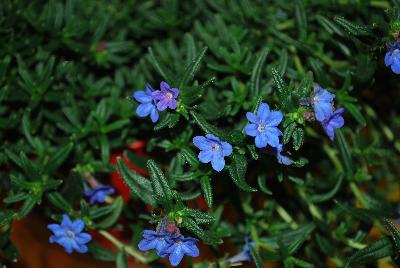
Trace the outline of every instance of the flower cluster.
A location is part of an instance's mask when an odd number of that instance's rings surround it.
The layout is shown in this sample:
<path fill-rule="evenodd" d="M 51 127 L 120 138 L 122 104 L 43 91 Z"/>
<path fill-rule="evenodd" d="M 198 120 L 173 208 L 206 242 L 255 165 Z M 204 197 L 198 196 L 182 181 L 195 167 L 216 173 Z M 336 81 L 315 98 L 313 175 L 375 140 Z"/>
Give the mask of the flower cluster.
<path fill-rule="evenodd" d="M 92 189 L 85 189 L 84 194 L 85 196 L 89 198 L 89 204 L 92 205 L 97 202 L 98 203 L 104 203 L 106 198 L 106 195 L 111 195 L 115 193 L 115 189 L 107 185 L 98 184 Z"/>
<path fill-rule="evenodd" d="M 169 256 L 170 263 L 174 266 L 178 266 L 182 260 L 185 254 L 192 257 L 199 257 L 199 250 L 196 244 L 197 244 L 198 240 L 194 238 L 189 237 L 185 237 L 181 235 L 179 230 L 174 223 L 167 223 L 166 219 L 164 219 L 156 231 L 152 230 L 144 230 L 142 234 L 144 238 L 139 242 L 138 247 L 141 251 L 148 251 L 154 249 L 159 257 L 163 258 Z"/>
<path fill-rule="evenodd" d="M 147 91 L 137 91 L 133 93 L 133 97 L 140 103 L 136 110 L 137 115 L 140 117 L 145 117 L 150 115 L 150 117 L 153 123 L 157 122 L 159 118 L 159 111 L 163 111 L 169 108 L 173 110 L 177 109 L 177 103 L 176 99 L 179 94 L 178 88 L 172 88 L 164 81 L 160 83 L 160 90 L 154 90 L 147 82 L 145 86 Z"/>
<path fill-rule="evenodd" d="M 207 163 L 211 162 L 212 167 L 215 171 L 219 172 L 224 168 L 225 164 L 224 157 L 229 156 L 232 152 L 232 146 L 227 142 L 222 141 L 217 137 L 211 134 L 207 134 L 206 136 L 197 136 L 193 138 L 193 142 L 195 146 L 201 150 L 198 156 L 199 160 L 203 163 Z"/>
<path fill-rule="evenodd" d="M 323 128 L 328 136 L 333 142 L 334 139 L 334 129 L 342 127 L 344 124 L 344 118 L 340 115 L 344 112 L 344 108 L 340 108 L 334 111 L 333 100 L 335 95 L 317 85 L 316 85 L 313 92 L 312 97 L 301 100 L 301 104 L 306 105 L 312 105 L 315 113 L 315 118 L 321 123 Z"/>
<path fill-rule="evenodd" d="M 255 114 L 251 112 L 247 112 L 246 116 L 249 122 L 245 127 L 245 131 L 248 136 L 255 137 L 255 146 L 258 148 L 264 148 L 269 146 L 275 149 L 277 158 L 279 163 L 285 165 L 289 165 L 293 162 L 287 157 L 282 155 L 281 153 L 283 149 L 283 144 L 279 142 L 279 137 L 283 135 L 278 126 L 281 122 L 283 118 L 283 114 L 279 111 L 270 111 L 269 105 L 266 103 L 261 103 L 258 108 L 257 112 Z"/>
<path fill-rule="evenodd" d="M 60 245 L 64 248 L 67 253 L 72 253 L 74 250 L 80 253 L 85 253 L 88 251 L 88 247 L 86 245 L 92 238 L 90 234 L 82 232 L 85 227 L 84 222 L 80 219 L 72 221 L 71 220 L 68 215 L 63 215 L 63 218 L 61 224 L 50 224 L 47 226 L 53 233 L 53 235 L 49 237 L 49 243 L 56 243 Z"/>
<path fill-rule="evenodd" d="M 384 60 L 385 64 L 387 67 L 390 66 L 392 71 L 396 74 L 400 74 L 400 43 L 397 42 L 393 44 L 389 50 L 386 54 Z"/>

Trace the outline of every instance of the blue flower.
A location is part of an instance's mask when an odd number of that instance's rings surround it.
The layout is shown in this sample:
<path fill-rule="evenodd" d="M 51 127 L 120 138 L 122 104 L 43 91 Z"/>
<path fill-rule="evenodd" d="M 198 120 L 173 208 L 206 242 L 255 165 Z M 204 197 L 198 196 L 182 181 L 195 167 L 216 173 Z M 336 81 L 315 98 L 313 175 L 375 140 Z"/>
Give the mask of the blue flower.
<path fill-rule="evenodd" d="M 263 148 L 269 145 L 276 148 L 279 144 L 279 137 L 283 134 L 277 127 L 283 119 L 283 114 L 279 111 L 270 111 L 268 104 L 264 103 L 261 103 L 258 108 L 256 115 L 250 112 L 247 112 L 246 116 L 250 123 L 245 128 L 246 134 L 250 136 L 255 137 L 255 144 L 257 148 Z"/>
<path fill-rule="evenodd" d="M 169 238 L 170 242 L 170 246 L 166 250 L 166 254 L 168 254 L 170 263 L 174 266 L 178 266 L 182 259 L 184 255 L 187 255 L 193 257 L 198 257 L 199 255 L 199 250 L 196 244 L 198 241 L 197 239 L 189 237 L 184 238 L 181 234 L 180 236 L 173 238 Z"/>
<path fill-rule="evenodd" d="M 156 105 L 154 100 L 152 96 L 153 89 L 147 82 L 146 85 L 146 92 L 142 91 L 135 91 L 133 95 L 136 100 L 141 103 L 138 107 L 137 106 L 136 112 L 139 117 L 145 117 L 149 115 L 153 123 L 157 122 L 159 117 L 159 114 L 156 108 Z"/>
<path fill-rule="evenodd" d="M 222 141 L 217 137 L 211 134 L 207 134 L 206 136 L 197 136 L 193 138 L 193 144 L 201 150 L 198 156 L 199 160 L 203 163 L 207 163 L 211 162 L 212 168 L 218 172 L 222 170 L 225 166 L 225 162 L 224 157 L 229 156 L 232 152 L 232 146 L 227 142 Z"/>
<path fill-rule="evenodd" d="M 344 112 L 344 108 L 340 108 L 336 110 L 330 115 L 330 116 L 323 121 L 321 122 L 324 129 L 326 133 L 333 142 L 334 139 L 334 129 L 342 127 L 344 124 L 344 118 L 340 115 Z"/>
<path fill-rule="evenodd" d="M 316 119 L 321 122 L 330 116 L 333 112 L 333 100 L 335 97 L 335 95 L 317 85 L 312 96 L 311 102 L 313 106 L 315 113 Z"/>
<path fill-rule="evenodd" d="M 90 234 L 82 232 L 85 226 L 84 222 L 82 220 L 78 219 L 72 222 L 68 215 L 63 215 L 63 218 L 61 224 L 51 224 L 47 226 L 53 233 L 53 235 L 49 237 L 49 243 L 56 243 L 64 247 L 65 251 L 68 253 L 72 253 L 74 250 L 80 253 L 85 253 L 89 250 L 86 245 L 92 238 Z"/>
<path fill-rule="evenodd" d="M 104 203 L 105 201 L 106 195 L 111 195 L 115 193 L 115 189 L 109 186 L 105 185 L 98 184 L 94 189 L 86 190 L 85 189 L 84 194 L 86 197 L 90 197 L 89 204 L 92 205 L 97 202 L 100 203 Z"/>
<path fill-rule="evenodd" d="M 148 230 L 144 230 L 142 234 L 143 235 L 143 239 L 139 242 L 138 247 L 141 251 L 148 251 L 154 249 L 155 249 L 159 257 L 166 257 L 167 255 L 166 250 L 170 245 L 170 240 L 171 234 L 163 230 L 158 231 Z"/>
<path fill-rule="evenodd" d="M 250 252 L 250 248 L 254 248 L 255 247 L 255 243 L 250 240 L 251 239 L 246 238 L 245 243 L 245 245 L 242 252 L 226 260 L 230 263 L 235 263 L 247 261 L 251 261 L 252 259 Z"/>
<path fill-rule="evenodd" d="M 390 66 L 393 72 L 397 74 L 400 74 L 400 53 L 399 55 L 400 49 L 400 43 L 396 42 L 391 46 L 390 50 L 386 53 L 384 61 L 386 66 Z"/>
<path fill-rule="evenodd" d="M 276 156 L 278 160 L 278 163 L 285 165 L 289 165 L 293 163 L 293 161 L 288 157 L 281 154 L 281 153 L 283 149 L 283 144 L 279 144 L 278 147 L 274 148 L 276 149 Z"/>
<path fill-rule="evenodd" d="M 164 111 L 167 107 L 174 110 L 177 106 L 177 102 L 176 99 L 179 94 L 179 92 L 178 88 L 172 88 L 164 81 L 160 83 L 160 89 L 162 90 L 157 90 L 153 92 L 152 93 L 152 98 L 155 100 L 157 108 L 160 111 Z"/>

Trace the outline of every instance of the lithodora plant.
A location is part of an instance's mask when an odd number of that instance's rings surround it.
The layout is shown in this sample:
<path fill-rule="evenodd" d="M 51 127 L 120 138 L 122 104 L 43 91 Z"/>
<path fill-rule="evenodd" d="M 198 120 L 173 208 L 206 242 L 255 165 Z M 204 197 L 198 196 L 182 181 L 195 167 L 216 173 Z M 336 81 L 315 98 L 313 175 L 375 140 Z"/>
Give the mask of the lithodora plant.
<path fill-rule="evenodd" d="M 0 261 L 9 266 L 18 259 L 17 249 L 10 238 L 15 221 L 29 221 L 32 213 L 40 215 L 50 246 L 63 248 L 67 254 L 89 254 L 99 260 L 116 263 L 117 267 L 135 267 L 139 263 L 152 267 L 174 266 L 199 268 L 247 266 L 264 267 L 353 267 L 359 265 L 394 265 L 399 262 L 400 236 L 398 221 L 400 141 L 398 135 L 400 127 L 398 82 L 400 71 L 400 3 L 396 1 L 259 1 L 255 0 L 159 1 L 81 1 L 71 0 L 28 3 L 24 0 L 0 3 L 0 82 L 0 163 L 2 207 L 0 214 Z"/>

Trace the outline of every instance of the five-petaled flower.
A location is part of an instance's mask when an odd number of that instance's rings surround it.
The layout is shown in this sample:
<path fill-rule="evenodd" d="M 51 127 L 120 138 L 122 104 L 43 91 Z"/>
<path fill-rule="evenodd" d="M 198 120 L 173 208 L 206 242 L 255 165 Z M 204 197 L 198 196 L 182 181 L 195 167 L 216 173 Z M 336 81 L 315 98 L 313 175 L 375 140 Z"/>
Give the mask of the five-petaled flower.
<path fill-rule="evenodd" d="M 335 97 L 335 95 L 317 85 L 316 84 L 313 94 L 311 98 L 311 103 L 315 112 L 315 116 L 317 120 L 321 122 L 330 116 L 333 112 L 333 100 Z"/>
<path fill-rule="evenodd" d="M 198 257 L 199 255 L 199 250 L 196 244 L 198 241 L 197 239 L 180 235 L 180 236 L 174 238 L 172 237 L 166 238 L 169 239 L 170 246 L 166 249 L 166 252 L 169 256 L 170 263 L 174 266 L 178 266 L 182 259 L 184 255 L 187 255 L 193 257 Z"/>
<path fill-rule="evenodd" d="M 176 99 L 179 94 L 179 92 L 178 88 L 171 88 L 166 82 L 162 81 L 160 84 L 160 90 L 155 90 L 157 91 L 152 92 L 152 97 L 156 103 L 157 108 L 159 111 L 163 111 L 167 108 L 174 109 L 176 109 L 177 105 L 177 103 Z"/>
<path fill-rule="evenodd" d="M 333 142 L 334 139 L 334 129 L 342 127 L 344 124 L 344 118 L 340 115 L 344 112 L 344 108 L 340 108 L 336 110 L 330 115 L 330 116 L 323 121 L 321 123 L 326 133 Z"/>
<path fill-rule="evenodd" d="M 400 43 L 396 42 L 391 46 L 391 47 L 389 51 L 386 54 L 384 60 L 386 66 L 390 66 L 393 72 L 397 74 L 400 74 Z"/>
<path fill-rule="evenodd" d="M 219 172 L 224 168 L 225 164 L 224 157 L 229 156 L 232 152 L 232 146 L 227 142 L 222 141 L 217 137 L 211 134 L 207 134 L 206 136 L 197 136 L 193 138 L 193 142 L 195 146 L 201 150 L 198 156 L 199 160 L 203 163 L 207 163 L 211 162 L 212 167 L 215 171 Z"/>
<path fill-rule="evenodd" d="M 153 231 L 155 230 L 144 230 L 142 234 L 143 235 L 143 239 L 139 242 L 138 247 L 141 251 L 148 251 L 154 249 L 155 249 L 158 255 L 158 256 L 163 257 L 167 256 L 166 252 L 165 251 L 170 245 L 169 241 L 167 239 L 171 234 L 163 230 Z"/>
<path fill-rule="evenodd" d="M 159 118 L 159 113 L 158 113 L 155 101 L 152 96 L 152 94 L 154 90 L 147 82 L 145 86 L 146 87 L 146 91 L 135 91 L 133 95 L 136 100 L 141 103 L 137 108 L 136 111 L 137 115 L 141 117 L 145 117 L 149 115 L 153 123 L 157 122 Z"/>
<path fill-rule="evenodd" d="M 89 197 L 89 204 L 92 205 L 97 202 L 100 203 L 104 203 L 106 198 L 106 195 L 111 195 L 115 193 L 115 189 L 111 187 L 106 185 L 98 184 L 92 189 L 88 189 L 84 191 L 84 195 L 87 197 Z"/>
<path fill-rule="evenodd" d="M 90 234 L 82 232 L 85 226 L 84 222 L 80 219 L 77 219 L 72 222 L 68 215 L 63 215 L 63 218 L 61 224 L 51 224 L 47 226 L 53 233 L 53 235 L 49 237 L 49 243 L 57 243 L 63 247 L 67 253 L 72 253 L 74 250 L 80 253 L 86 253 L 88 250 L 86 244 L 92 239 Z"/>
<path fill-rule="evenodd" d="M 255 144 L 257 148 L 263 148 L 269 145 L 276 148 L 279 144 L 279 137 L 283 134 L 277 127 L 283 119 L 283 114 L 279 111 L 270 111 L 269 107 L 267 103 L 261 103 L 256 114 L 247 111 L 246 117 L 251 122 L 245 128 L 246 134 L 250 136 L 255 137 Z"/>
<path fill-rule="evenodd" d="M 280 144 L 275 148 L 276 152 L 276 156 L 278 160 L 278 163 L 285 165 L 289 165 L 293 163 L 293 161 L 288 157 L 281 154 L 283 150 L 283 144 Z"/>

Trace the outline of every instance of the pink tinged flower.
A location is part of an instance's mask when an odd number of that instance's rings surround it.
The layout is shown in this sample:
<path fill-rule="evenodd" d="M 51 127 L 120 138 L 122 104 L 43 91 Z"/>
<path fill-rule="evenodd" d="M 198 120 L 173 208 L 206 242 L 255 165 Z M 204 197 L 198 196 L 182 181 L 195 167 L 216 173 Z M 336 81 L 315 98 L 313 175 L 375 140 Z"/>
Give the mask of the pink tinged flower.
<path fill-rule="evenodd" d="M 152 98 L 155 100 L 157 109 L 160 111 L 164 111 L 165 109 L 169 108 L 173 110 L 177 108 L 177 103 L 176 99 L 179 94 L 179 92 L 178 88 L 172 88 L 164 81 L 160 83 L 160 90 L 155 90 L 157 91 L 152 92 Z"/>

